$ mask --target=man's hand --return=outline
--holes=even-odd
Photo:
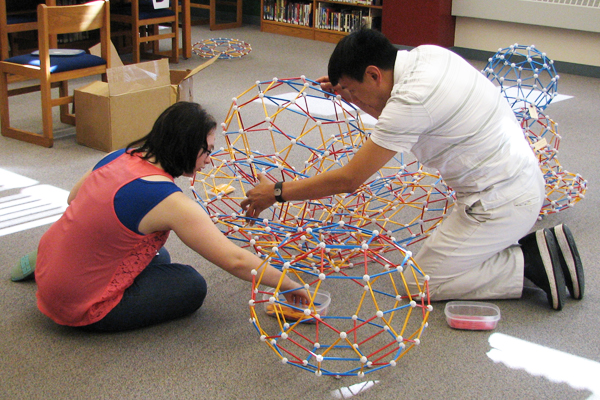
[[[348,102],[352,103],[352,97],[348,91],[342,89],[340,85],[333,86],[330,81],[328,76],[323,76],[315,80],[320,84],[321,89],[326,92],[330,93],[335,96],[335,95],[339,94],[342,98]]]
[[[245,216],[251,218],[258,218],[261,212],[274,204],[276,200],[274,194],[274,184],[269,181],[263,174],[258,174],[259,184],[257,185],[246,193],[246,197],[240,204],[243,210],[245,210]]]
[[[321,89],[326,92],[330,93],[334,96],[335,92],[334,88],[330,82],[328,76],[323,76],[315,80],[320,84]]]

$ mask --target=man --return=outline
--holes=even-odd
[[[521,296],[524,276],[545,291],[551,307],[557,311],[563,308],[567,286],[573,298],[582,299],[584,286],[583,269],[571,232],[563,225],[527,234],[536,221],[545,197],[545,183],[540,169],[511,108],[498,89],[478,71],[454,53],[436,46],[420,46],[410,51],[398,51],[381,33],[371,30],[362,30],[347,36],[339,42],[330,58],[327,77],[319,78],[323,90],[337,93],[379,120],[369,138],[346,166],[302,180],[273,184],[263,177],[242,203],[247,216],[254,217],[277,201],[305,200],[354,191],[399,152],[412,152],[423,165],[437,169],[450,187],[457,192],[457,203],[452,212],[424,243],[415,260],[430,277],[429,286],[431,300],[517,298]]]

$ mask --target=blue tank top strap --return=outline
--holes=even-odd
[[[94,166],[93,170],[95,170],[109,163],[120,156],[125,153],[126,149],[121,149],[113,152],[107,155],[103,158]]]
[[[135,233],[141,234],[138,229],[140,222],[146,214],[167,197],[172,194],[181,190],[175,183],[166,181],[149,181],[141,179],[137,179],[121,187],[116,194],[114,200],[114,205],[116,214],[122,224]],[[121,149],[107,155],[96,164],[93,169],[95,170],[109,163],[125,153],[126,149]]]
[[[138,229],[140,222],[146,214],[167,197],[171,194],[182,191],[175,183],[164,181],[149,181],[141,179],[137,179],[123,186],[116,194],[114,200],[114,204],[116,215],[124,226],[136,233],[141,234]]]

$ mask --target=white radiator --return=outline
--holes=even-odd
[[[460,17],[466,17],[526,24],[593,32],[600,32],[600,0],[453,0],[452,15]]]

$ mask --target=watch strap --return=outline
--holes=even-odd
[[[282,196],[282,186],[283,182],[282,181],[278,181],[280,182],[275,183],[274,192],[275,198],[277,202],[281,203],[285,202],[285,201]]]

